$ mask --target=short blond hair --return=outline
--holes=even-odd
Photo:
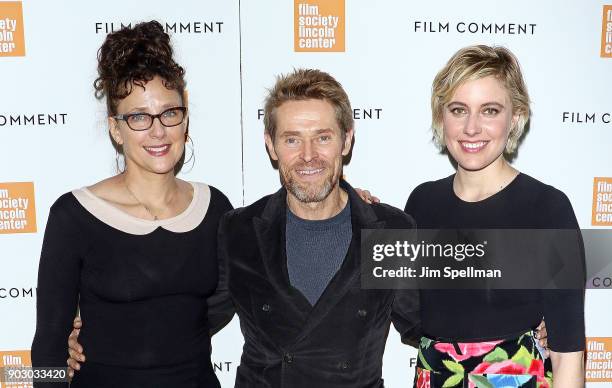
[[[512,52],[506,48],[499,46],[495,47],[483,45],[476,45],[462,48],[452,56],[443,69],[439,71],[434,80],[432,86],[431,106],[432,112],[432,128],[434,141],[443,149],[445,145],[443,130],[443,108],[451,99],[458,87],[467,81],[479,79],[489,76],[495,76],[507,90],[512,103],[513,115],[518,115],[518,120],[510,129],[509,136],[505,151],[507,155],[515,152],[516,148],[531,115],[529,98],[518,60]]]

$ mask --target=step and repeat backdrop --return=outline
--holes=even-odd
[[[591,0],[555,1],[514,0],[505,2],[440,0],[431,2],[344,0],[219,0],[170,2],[157,0],[87,2],[75,0],[0,1],[0,367],[30,364],[29,349],[35,329],[36,278],[41,244],[50,205],[64,192],[92,184],[115,173],[116,156],[108,138],[105,105],[94,97],[93,81],[96,77],[96,53],[107,33],[138,22],[158,19],[171,35],[179,62],[187,71],[191,130],[196,161],[183,168],[180,178],[205,182],[222,190],[236,207],[246,205],[279,188],[278,172],[271,165],[263,142],[263,98],[277,75],[299,67],[320,68],[334,75],[348,91],[354,110],[356,140],[352,158],[344,174],[354,186],[367,188],[389,204],[402,208],[412,189],[422,182],[448,176],[454,171],[448,157],[439,153],[431,140],[429,99],[433,77],[457,49],[472,44],[505,45],[520,59],[532,101],[532,122],[513,164],[520,170],[567,193],[582,229],[608,229],[612,228],[612,3]],[[612,269],[590,279],[586,296],[587,352],[587,379],[589,386],[612,386]],[[243,343],[236,318],[213,339],[213,362],[223,387],[232,387]],[[416,351],[402,344],[392,327],[387,343],[383,374],[387,388],[411,387]]]

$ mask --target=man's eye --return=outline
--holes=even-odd
[[[298,143],[298,139],[294,138],[287,138],[285,141],[287,144],[292,145],[296,144]]]
[[[166,118],[172,118],[176,116],[178,114],[176,110],[171,110],[164,112],[163,116]]]
[[[327,142],[331,140],[331,136],[329,135],[323,135],[319,137],[319,140],[322,142]]]

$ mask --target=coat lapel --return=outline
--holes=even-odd
[[[296,340],[296,342],[306,337],[324,319],[355,283],[360,281],[361,259],[361,229],[377,229],[384,228],[385,222],[379,220],[372,208],[361,199],[350,185],[344,181],[340,181],[340,185],[349,195],[351,210],[352,238],[345,258],[343,263],[324,291],[317,303],[313,307],[302,331]]]
[[[253,224],[257,239],[258,247],[268,280],[276,291],[287,303],[288,312],[293,311],[297,314],[299,319],[305,320],[307,315],[311,309],[311,305],[307,300],[300,292],[290,285],[288,276],[286,252],[286,213],[287,209],[286,200],[286,189],[281,189],[271,197],[263,211],[261,217],[253,217]]]

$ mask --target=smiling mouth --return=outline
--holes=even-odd
[[[300,175],[305,176],[310,176],[315,175],[323,171],[323,168],[319,168],[317,169],[298,170],[295,171]]]
[[[166,155],[169,151],[170,147],[169,143],[164,145],[156,146],[151,146],[147,147],[147,146],[143,147],[150,155],[155,156],[161,156]]]
[[[481,151],[488,143],[488,141],[469,142],[467,141],[459,141],[460,144],[462,148],[465,152],[475,153]]]

